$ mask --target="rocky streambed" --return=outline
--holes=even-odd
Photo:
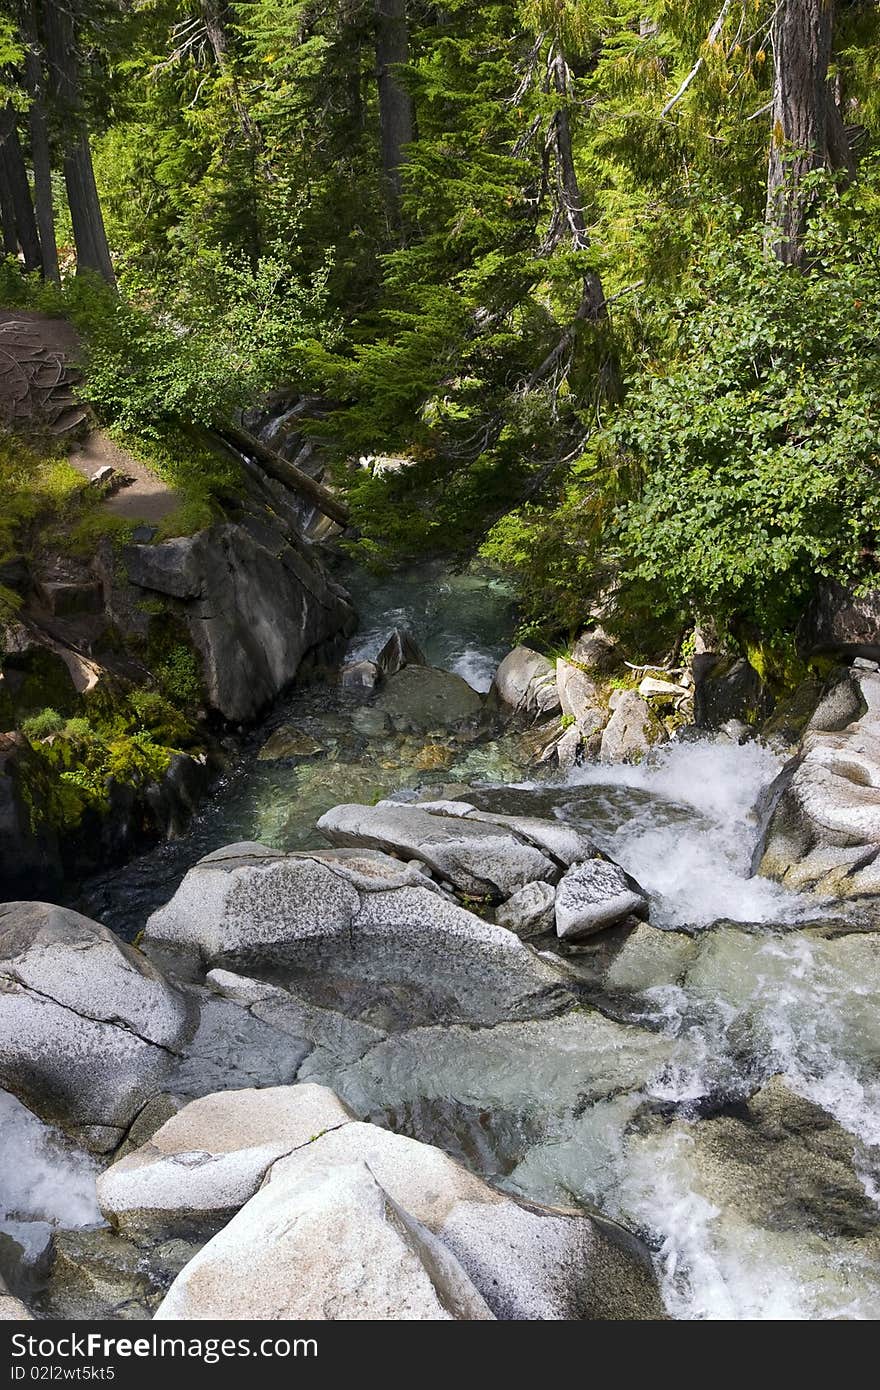
[[[654,1318],[875,1318],[880,1310],[880,939],[872,865],[880,842],[880,671],[861,658],[834,672],[811,700],[802,742],[743,740],[723,694],[743,679],[728,663],[715,690],[654,677],[659,690],[602,686],[603,640],[557,668],[521,649],[503,662],[486,703],[462,675],[484,687],[501,651],[471,634],[456,651],[437,622],[435,667],[417,661],[401,635],[388,644],[388,614],[352,648],[338,689],[299,692],[264,731],[245,774],[200,819],[190,837],[91,887],[82,912],[33,902],[0,907],[0,1066],[4,1153],[1,1255],[6,1316],[619,1319]],[[695,732],[668,713],[695,696],[716,713]]]

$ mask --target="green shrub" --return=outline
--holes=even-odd
[[[65,727],[65,719],[53,709],[47,708],[23,721],[21,728],[26,737],[32,740],[37,741],[58,733]]]

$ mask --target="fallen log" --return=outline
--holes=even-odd
[[[265,471],[288,488],[305,496],[324,514],[345,528],[349,522],[349,508],[333,492],[239,426],[225,422],[218,431],[226,441],[258,461]]]

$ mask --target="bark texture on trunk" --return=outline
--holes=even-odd
[[[392,208],[396,213],[401,193],[401,167],[404,161],[404,148],[414,137],[412,98],[401,84],[396,73],[397,66],[408,62],[409,36],[405,0],[376,0],[376,50],[380,120],[382,164]]]
[[[54,218],[51,157],[46,110],[46,97],[47,83],[43,57],[39,45],[36,0],[32,1],[24,10],[24,25],[27,44],[25,60],[25,80],[30,99],[29,122],[31,152],[34,180],[34,197],[44,278],[60,281]]]
[[[116,284],[100,203],[95,182],[89,138],[82,111],[79,83],[79,63],[76,45],[74,17],[68,0],[46,0],[43,10],[47,55],[64,138],[63,168],[77,256],[77,273],[88,270],[97,273],[114,289]]]
[[[766,219],[774,253],[783,264],[800,265],[803,261],[803,241],[811,198],[803,185],[806,175],[820,168],[853,170],[853,162],[843,123],[828,77],[834,30],[834,0],[779,0],[772,27],[772,44],[775,68],[772,113],[772,131],[768,167]]]
[[[14,205],[2,157],[0,157],[0,230],[2,230],[2,240],[4,256],[15,256],[18,252],[18,241],[15,223]]]
[[[5,188],[5,201],[10,209],[16,242],[21,251],[25,269],[29,271],[40,269],[42,262],[39,238],[28,176],[18,135],[16,111],[8,103],[0,116],[0,160]]]
[[[571,124],[566,99],[569,92],[569,69],[563,49],[556,45],[549,60],[549,72],[555,92],[563,99],[554,115],[549,132],[549,142],[556,165],[557,203],[556,221],[567,228],[572,248],[577,251],[587,250],[591,244],[584,214],[584,202],[574,160]],[[560,364],[570,360],[577,338],[578,326],[585,322],[601,325],[608,322],[608,310],[601,278],[595,270],[587,269],[583,272],[581,300],[572,323],[559,342],[532,375],[529,384],[533,385],[559,368]],[[621,394],[621,379],[619,363],[613,349],[603,353],[598,369],[599,394],[607,400],[617,400]]]

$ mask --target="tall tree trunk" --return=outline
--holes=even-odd
[[[573,250],[580,251],[590,248],[590,239],[584,215],[584,204],[574,160],[571,125],[567,104],[563,101],[554,115],[550,131],[550,139],[556,162],[559,211],[567,224]],[[607,323],[608,311],[600,275],[592,269],[585,269],[581,301],[572,324],[563,341],[539,369],[539,375],[546,375],[549,362],[574,345],[577,324],[584,322]],[[618,399],[621,393],[620,367],[616,355],[612,350],[604,356],[599,369],[601,394],[610,399]],[[556,44],[549,60],[553,85],[559,97],[567,98],[569,87],[569,71],[564,52]]]
[[[808,174],[823,167],[852,169],[852,158],[841,116],[828,80],[834,25],[834,0],[779,0],[771,31],[775,70],[772,112],[772,132],[768,165],[766,220],[774,253],[784,265],[802,265],[804,256],[803,243],[811,198],[803,183]]]
[[[400,83],[396,71],[397,65],[407,64],[409,52],[409,35],[405,0],[376,0],[376,51],[380,121],[382,166],[387,188],[390,211],[397,217],[401,192],[401,167],[404,161],[404,147],[413,140],[413,111],[411,96]]]
[[[41,268],[42,260],[38,233],[27,172],[17,130],[17,120],[15,109],[8,103],[0,116],[0,157],[9,201],[11,206],[17,243],[21,250],[25,270],[31,271]]]
[[[228,80],[231,104],[241,129],[248,150],[249,176],[248,205],[246,214],[248,222],[248,255],[252,268],[256,270],[261,250],[260,220],[257,188],[260,149],[262,144],[261,131],[248,110],[233,64],[230,60],[224,0],[200,0],[200,8],[205,29],[218,70]]]
[[[29,121],[32,163],[34,175],[34,197],[41,249],[43,274],[46,279],[60,281],[54,218],[51,160],[45,102],[46,77],[39,45],[36,0],[30,0],[24,11],[24,30],[27,43],[25,61],[25,80],[30,99]]]
[[[47,54],[64,135],[63,167],[77,256],[77,273],[88,270],[97,273],[114,289],[116,282],[95,181],[89,138],[82,110],[79,83],[79,63],[75,43],[75,26],[69,0],[46,0],[44,7],[44,24]]]
[[[2,233],[3,252],[4,256],[16,256],[18,252],[18,240],[15,222],[15,213],[11,190],[9,186],[2,157],[0,157],[0,229]]]

